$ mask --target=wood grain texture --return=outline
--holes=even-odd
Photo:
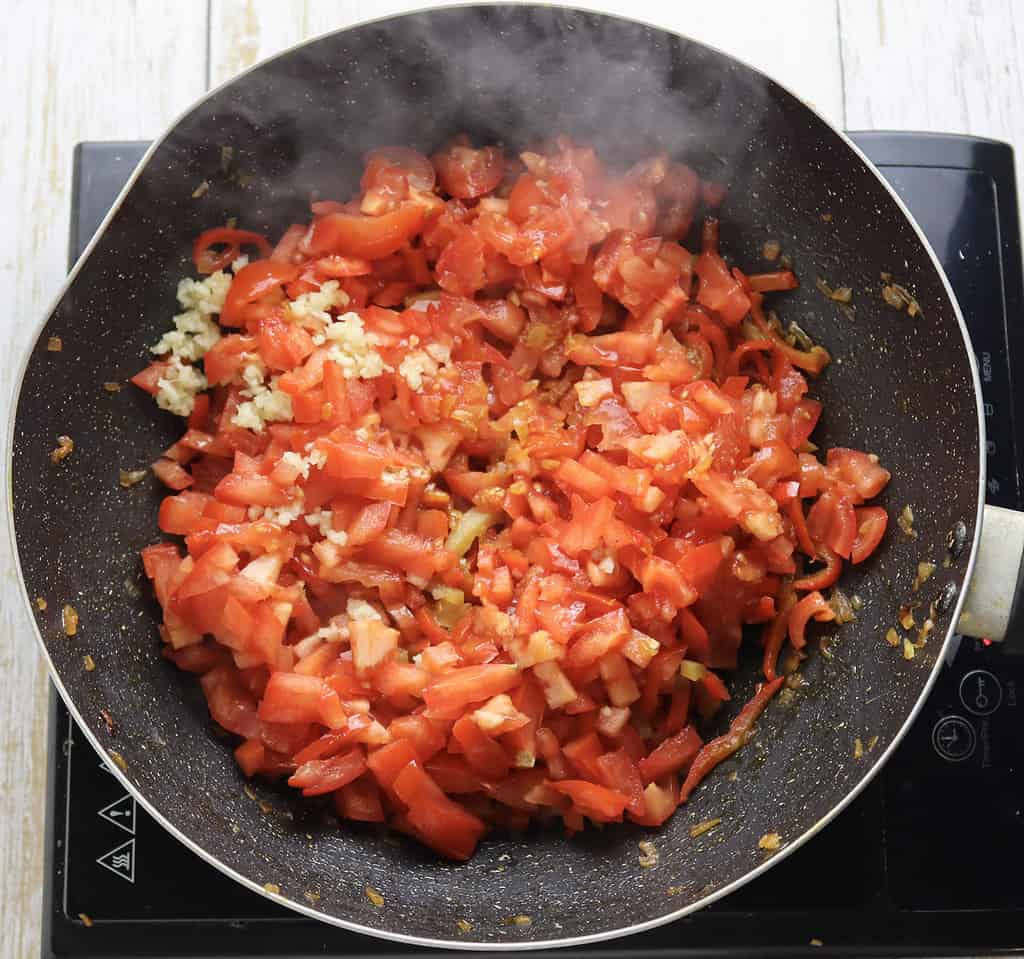
[[[682,33],[717,47],[765,71],[817,107],[834,122],[843,124],[843,99],[835,0],[788,0],[780,5],[753,4],[748,0],[719,0],[710,4],[693,0],[590,0],[579,5],[639,19]],[[211,0],[211,79],[214,84],[300,40],[366,20],[418,8],[448,5],[448,0],[425,2],[405,0],[298,0],[285,4],[272,0]]]
[[[17,364],[10,361],[27,349],[35,328],[61,284],[66,265],[72,150],[82,139],[128,139],[154,136],[205,87],[207,6],[205,0],[79,0],[75,4],[18,1],[4,5],[5,20],[19,27],[0,31],[0,87],[5,107],[0,113],[0,225],[0,284],[10,301],[0,318],[0,347],[8,361],[0,365],[0,418],[8,423]],[[45,746],[47,688],[42,663],[23,606],[14,565],[7,552],[7,514],[0,518],[0,545],[4,558],[0,592],[0,855],[0,901],[4,917],[0,938],[0,956],[21,959],[39,956],[44,822]],[[99,642],[84,623],[81,642]]]
[[[1018,145],[1017,176],[1020,183],[1024,166],[1024,7],[1016,0],[870,0],[839,0],[842,60],[845,80],[846,123],[849,129],[899,129],[971,134],[1006,140]]]

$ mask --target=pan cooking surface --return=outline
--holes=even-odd
[[[286,898],[308,909],[310,892],[321,917],[387,935],[456,940],[459,918],[473,925],[464,943],[520,943],[604,935],[628,923],[653,922],[728,886],[765,862],[757,837],[776,830],[790,843],[817,823],[872,769],[911,713],[941,646],[935,639],[908,664],[880,641],[922,558],[943,558],[947,530],[960,519],[973,535],[979,465],[971,369],[952,305],[923,247],[889,195],[842,141],[789,95],[720,55],[640,25],[542,8],[444,11],[386,21],[318,40],[258,69],[203,101],[158,147],[41,334],[63,336],[62,354],[33,351],[19,402],[12,477],[19,554],[29,595],[49,598],[36,620],[55,669],[93,737],[125,760],[128,780],[187,840],[257,887],[274,882]],[[153,539],[156,487],[126,495],[116,484],[117,468],[147,463],[172,440],[175,425],[160,417],[141,394],[104,394],[102,381],[126,378],[139,368],[143,347],[164,329],[176,279],[185,272],[189,241],[202,227],[241,210],[269,231],[291,218],[294,204],[314,187],[335,193],[331,177],[351,176],[357,156],[377,143],[420,138],[425,146],[466,125],[483,135],[498,118],[505,137],[560,127],[583,137],[607,114],[627,117],[620,142],[647,149],[653,142],[731,180],[724,245],[739,258],[753,254],[740,243],[779,238],[801,274],[858,290],[853,320],[837,314],[808,282],[782,308],[840,358],[816,390],[828,410],[821,441],[875,449],[895,475],[884,501],[891,511],[914,504],[916,540],[893,536],[882,554],[843,584],[866,601],[859,622],[840,633],[831,660],[815,656],[805,673],[810,685],[789,708],[773,706],[756,739],[732,764],[738,781],[717,774],[666,828],[650,835],[662,855],[657,870],[639,869],[639,829],[609,829],[572,843],[555,834],[489,842],[471,863],[453,867],[402,841],[346,829],[267,786],[247,796],[227,748],[212,732],[198,688],[159,658],[152,603],[139,590],[138,549]],[[226,142],[252,173],[245,182],[214,191],[202,208],[183,202],[216,165]],[[914,320],[894,313],[876,295],[882,270],[911,284],[924,313]],[[525,79],[515,103],[507,102],[497,68],[511,57]],[[74,436],[77,454],[56,476],[48,454],[58,434]],[[614,110],[614,104],[657,92],[663,113],[656,126],[644,110]],[[66,640],[59,627],[59,609],[72,601],[82,616],[80,639]],[[713,842],[693,842],[688,827],[710,817],[723,819]],[[966,559],[937,573],[928,586],[958,588]],[[853,760],[854,729],[880,740],[862,760]],[[737,675],[735,700],[742,703],[753,685],[754,665]],[[439,37],[466,36],[466,50],[440,50]],[[80,668],[83,642],[92,642],[97,671]],[[387,906],[377,910],[364,895],[367,884],[381,890]],[[949,611],[938,618],[938,637],[949,626]],[[507,923],[517,915],[530,915],[530,926]],[[564,103],[587,105],[567,116]]]

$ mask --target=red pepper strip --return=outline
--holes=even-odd
[[[768,351],[775,349],[773,341],[766,339],[746,340],[734,349],[729,357],[725,369],[726,374],[730,376],[739,375],[744,358],[749,352]]]
[[[786,270],[771,273],[751,274],[746,277],[750,289],[760,293],[795,289],[800,285],[793,271]]]
[[[753,697],[743,708],[733,721],[728,732],[703,746],[690,767],[680,793],[680,804],[685,803],[695,788],[716,766],[736,752],[747,740],[754,724],[784,681],[784,677],[779,677],[773,681],[763,684]]]
[[[777,660],[785,640],[791,611],[796,604],[796,595],[790,578],[786,577],[782,581],[778,598],[778,612],[774,619],[765,625],[763,632],[764,651],[763,660],[763,671],[766,681],[776,680]]]
[[[806,644],[805,631],[807,622],[813,617],[817,621],[825,622],[835,618],[835,613],[828,605],[820,592],[814,591],[803,597],[793,608],[789,618],[788,631],[790,642],[794,649],[802,649]]]
[[[812,559],[816,559],[816,551],[810,536],[804,515],[801,501],[797,498],[792,498],[787,505],[787,514],[793,525],[797,544],[806,555]]]
[[[709,318],[699,319],[698,326],[699,332],[710,344],[714,358],[714,370],[716,378],[720,380],[724,373],[725,366],[728,361],[729,351],[728,341],[724,331],[721,326]]]
[[[226,227],[219,227],[204,231],[196,240],[193,247],[193,261],[199,273],[213,273],[227,266],[240,255],[242,245],[253,245],[257,247],[262,258],[270,255],[271,249],[269,242],[261,235],[253,232]],[[210,246],[221,246],[225,247],[219,253],[211,250]]]
[[[823,544],[817,544],[818,559],[826,564],[823,568],[793,582],[794,588],[798,590],[819,590],[832,585],[838,580],[844,561],[828,547]]]
[[[776,349],[786,357],[793,366],[816,375],[831,361],[830,355],[822,346],[815,346],[809,351],[802,351],[786,343],[777,330],[772,328],[765,317],[761,306],[759,294],[751,293],[750,298],[750,314],[755,324],[766,336],[772,340]]]

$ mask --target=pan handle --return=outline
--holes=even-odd
[[[1000,641],[1018,639],[1017,646],[1024,651],[1024,513],[985,504],[980,540],[975,567],[957,629],[964,635]]]

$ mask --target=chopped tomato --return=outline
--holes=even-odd
[[[400,204],[394,211],[375,216],[368,216],[343,212],[327,214],[315,221],[306,242],[306,252],[313,256],[334,255],[379,260],[397,251],[421,230],[424,218],[423,207],[415,203],[408,202]]]
[[[431,158],[439,177],[442,189],[453,196],[462,199],[473,199],[490,192],[500,183],[504,174],[505,162],[501,151],[495,147],[476,149],[460,143],[454,143]]]
[[[851,561],[855,564],[862,562],[872,554],[880,543],[884,535],[888,521],[888,515],[882,507],[863,507],[855,510],[857,532],[850,553]]]

